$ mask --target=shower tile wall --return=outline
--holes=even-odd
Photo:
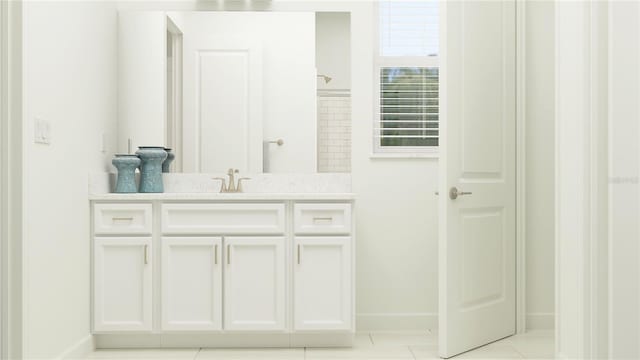
[[[347,96],[318,96],[318,172],[351,172],[351,99]]]

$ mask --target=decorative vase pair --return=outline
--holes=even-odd
[[[138,192],[135,180],[135,170],[140,167],[140,182],[139,193],[163,193],[163,187],[162,172],[169,172],[170,164],[175,157],[171,150],[163,147],[141,146],[135,155],[116,154],[112,162],[118,171],[115,193],[134,193]]]

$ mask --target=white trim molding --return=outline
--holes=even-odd
[[[7,84],[8,70],[8,44],[7,9],[8,11],[7,2],[3,1],[0,4],[0,155],[0,265],[0,358],[3,359],[7,358],[7,343],[8,337],[7,318],[8,314],[6,306],[7,302],[7,276],[8,272],[7,263],[7,235],[5,230],[7,226],[7,208],[5,200],[7,196],[6,188],[7,180],[6,156],[7,150],[7,130],[8,114],[7,110],[8,102],[8,88]]]
[[[638,220],[640,216],[640,125],[639,119],[640,113],[640,4],[636,1],[608,1],[608,28],[607,61],[609,78],[606,84],[609,93],[608,102],[609,167],[608,230],[608,247],[601,252],[608,254],[608,296],[602,301],[607,303],[609,308],[608,317],[608,359],[640,359],[640,263],[640,228]]]
[[[607,189],[607,183],[596,175],[607,172],[607,164],[600,155],[607,152],[606,134],[600,132],[607,120],[601,111],[601,106],[606,106],[606,88],[599,86],[606,75],[606,67],[601,66],[600,50],[606,38],[606,22],[602,22],[602,5],[596,0],[576,2],[555,2],[556,49],[556,115],[555,197],[556,219],[555,232],[556,282],[555,286],[556,306],[556,351],[559,358],[593,359],[604,358],[601,343],[607,341],[597,335],[602,323],[603,305],[599,300],[599,294],[606,289],[598,274],[606,268],[602,262],[603,256],[596,252],[607,239],[601,236],[601,229],[606,226],[606,217],[599,216],[602,198]]]
[[[89,334],[73,345],[67,349],[60,355],[55,360],[76,359],[84,359],[96,349],[95,339],[93,335]]]
[[[554,329],[555,323],[555,313],[526,313],[526,331],[535,330],[550,330]]]
[[[421,331],[438,328],[438,313],[357,313],[356,320],[357,331],[411,331],[409,330]]]
[[[525,1],[516,1],[516,8],[516,329],[517,333],[524,333],[527,328],[526,299],[526,194],[526,151],[526,90],[526,18],[525,13],[526,5]]]
[[[0,227],[0,243],[2,247],[0,263],[2,267],[0,284],[3,288],[1,306],[3,324],[1,331],[2,351],[0,357],[4,359],[21,359],[23,352],[23,320],[22,247],[22,179],[22,132],[22,1],[0,1],[1,12],[0,31],[2,51],[2,76],[0,96],[2,103],[0,115],[0,190],[1,194]]]

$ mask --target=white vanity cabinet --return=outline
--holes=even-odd
[[[352,215],[350,203],[330,203],[326,204],[310,203],[295,203],[294,208],[294,244],[295,248],[294,283],[294,330],[349,330],[352,326],[352,304],[353,300],[352,281]]]
[[[161,308],[162,330],[175,331],[216,331],[222,330],[222,273],[222,237],[162,237],[161,289]]]
[[[285,330],[285,269],[286,265],[284,247],[284,237],[256,237],[225,237],[226,250],[225,255],[225,282],[224,286],[225,302],[225,330]]]
[[[93,327],[95,331],[104,332],[117,331],[152,331],[152,309],[153,247],[151,222],[152,210],[151,204],[94,204],[93,210]]]
[[[295,237],[296,261],[294,268],[294,330],[347,330],[351,328],[352,315],[351,308],[352,304],[351,261],[351,237],[322,237]]]
[[[151,315],[152,311],[152,260],[149,254],[152,239],[148,237],[140,238],[102,238],[96,237],[94,241],[94,330],[99,331],[148,331],[152,329]]]
[[[350,346],[354,331],[354,236],[352,228],[352,199],[317,201],[289,199],[265,201],[194,200],[164,199],[166,194],[136,196],[138,201],[126,201],[126,195],[113,195],[113,200],[106,196],[92,202],[93,220],[93,332],[104,346],[235,346]]]

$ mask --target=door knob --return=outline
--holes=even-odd
[[[473,194],[470,192],[459,191],[456,187],[452,187],[449,192],[450,199],[454,200],[458,198],[458,196],[469,195]]]

